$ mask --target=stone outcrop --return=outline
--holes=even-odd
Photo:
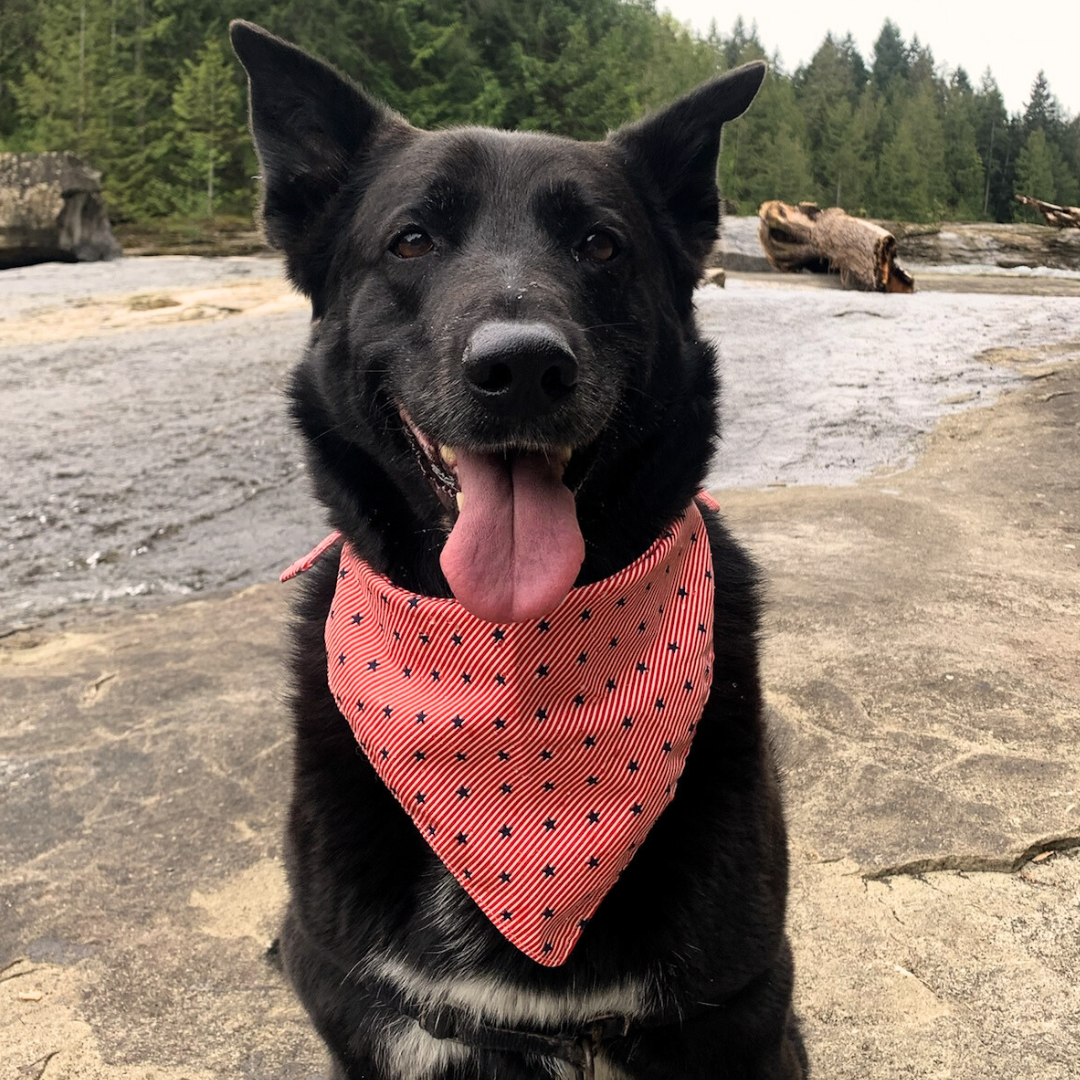
[[[875,222],[896,237],[897,257],[903,262],[916,264],[920,268],[958,265],[1005,269],[1040,267],[1074,271],[1080,269],[1080,229],[1065,229],[1036,224],[975,222],[971,223],[913,224],[881,220]],[[729,272],[772,272],[759,240],[759,220],[756,216],[726,217],[721,222],[720,238],[710,258],[710,265],[723,267]]]
[[[48,261],[93,261],[116,258],[122,254],[120,246],[113,235],[101,195],[100,173],[90,168],[68,151],[36,154],[0,153],[0,269]]]
[[[961,265],[983,266],[1011,269],[1023,267],[1043,267],[1065,270],[1080,270],[1080,230],[1055,228],[1045,225],[1018,223],[1007,224],[987,223],[945,223],[934,226],[881,222],[897,239],[899,257],[909,261],[938,266]]]

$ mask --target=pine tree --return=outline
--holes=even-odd
[[[1058,188],[1059,198],[1071,205],[1080,205],[1080,116],[1076,116],[1066,127],[1058,143],[1063,151],[1063,171],[1058,179]]]
[[[1044,132],[1055,132],[1061,122],[1061,106],[1050,90],[1047,78],[1044,71],[1040,70],[1032,85],[1030,96],[1023,113],[1023,127],[1026,136],[1037,128],[1042,128]]]
[[[1048,143],[1045,132],[1041,127],[1037,127],[1029,134],[1017,159],[1016,172],[1016,184],[1018,192],[1049,202],[1057,202],[1057,187],[1055,179],[1054,147]],[[1015,220],[1042,220],[1033,210],[1017,205],[1015,211]]]
[[[236,168],[242,160],[242,150],[247,140],[242,118],[241,96],[235,80],[233,65],[227,59],[217,35],[208,38],[196,60],[185,61],[184,70],[172,99],[177,143],[185,160],[178,170],[185,184],[177,193],[177,208],[193,214],[201,207],[207,218],[212,218],[221,195],[223,173],[227,177],[231,167],[234,184]]]
[[[944,138],[944,169],[950,188],[947,195],[948,216],[962,220],[975,220],[981,217],[984,198],[985,171],[978,149],[974,92],[964,69],[957,69],[946,88],[942,119]]]
[[[0,149],[4,149],[19,130],[19,116],[15,91],[20,79],[24,58],[35,55],[38,20],[35,0],[4,0],[0,7]]]
[[[848,32],[837,44],[841,55],[850,68],[855,98],[859,95],[870,80],[870,73],[858,49],[852,34]]]
[[[908,49],[898,27],[890,19],[886,19],[875,45],[872,72],[873,81],[877,90],[882,93],[891,93],[898,82],[904,82],[908,79],[910,66]]]
[[[421,21],[433,26],[451,22],[454,14],[445,10],[451,5],[426,3],[420,0],[311,0],[261,0],[262,11],[244,11],[242,16],[259,22],[337,67],[354,79],[370,93],[397,109],[407,110],[408,95],[424,76],[423,65],[413,69],[412,62],[419,48],[415,38],[416,27]]]
[[[935,210],[931,195],[929,170],[920,148],[914,125],[909,117],[904,117],[898,126],[896,133],[889,143],[879,163],[876,194],[873,204],[873,212],[878,216],[913,222],[924,222],[934,220]]]
[[[873,163],[869,160],[867,135],[861,110],[854,109],[846,99],[840,99],[827,112],[818,151],[813,157],[815,177],[818,184],[818,200],[821,205],[834,205],[858,213],[865,209],[873,174]]]
[[[643,68],[636,79],[638,106],[646,110],[658,108],[702,82],[718,74],[722,63],[722,46],[713,24],[713,36],[702,40],[666,13],[658,18],[654,17],[643,7],[629,7],[635,28],[633,56],[644,59]]]
[[[1012,205],[1011,194],[1006,191],[1004,180],[1011,139],[1009,120],[1002,95],[988,67],[982,77],[979,89],[973,96],[973,107],[977,147],[985,169],[985,182],[981,216],[1001,221],[1011,216]]]
[[[418,19],[410,26],[412,54],[410,77],[412,86],[403,103],[404,110],[414,124],[422,127],[434,128],[456,124],[481,123],[499,125],[501,121],[501,98],[491,95],[466,25],[460,16],[452,16],[447,19]]]
[[[775,58],[752,110],[725,127],[719,166],[719,185],[724,197],[737,202],[741,213],[755,213],[762,202],[777,198],[794,203],[815,198],[815,188],[806,143],[805,122],[796,100],[791,80],[784,76]],[[747,43],[743,49],[753,49],[753,44]]]
[[[1035,164],[1040,152],[1031,148],[1031,135],[1040,130],[1044,133],[1046,142],[1046,155],[1050,163],[1056,199],[1046,199],[1072,205],[1080,200],[1080,170],[1075,169],[1070,162],[1075,161],[1080,150],[1077,145],[1075,124],[1070,124],[1060,103],[1051,91],[1044,72],[1040,71],[1032,86],[1031,94],[1023,115],[1022,130],[1028,138],[1021,153],[1030,151],[1024,159],[1024,169],[1036,170],[1030,174],[1021,171],[1021,158],[1017,159],[1017,185],[1034,177],[1044,183],[1042,172]]]
[[[723,67],[729,69],[739,65],[741,57],[745,55],[748,46],[755,48],[764,57],[764,51],[757,39],[755,30],[748,30],[740,13],[733,25],[730,36],[723,43]]]
[[[850,37],[839,43],[829,33],[808,65],[796,72],[794,84],[799,104],[806,118],[807,137],[818,201],[823,205],[860,206],[865,196],[866,179],[867,133],[856,120],[856,110],[867,79],[866,69]]]
[[[908,71],[907,80],[912,89],[918,89],[933,85],[935,81],[935,64],[932,51],[929,46],[923,46],[916,34],[908,48]]]
[[[69,150],[94,162],[105,140],[101,122],[104,112],[101,99],[106,80],[101,70],[103,57],[108,56],[104,43],[108,36],[108,8],[103,0],[79,0],[70,4],[50,4],[38,35],[37,53],[32,62],[25,62],[21,81],[14,91],[19,110],[26,124],[29,148],[33,150]]]

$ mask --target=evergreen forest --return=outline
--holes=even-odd
[[[113,221],[248,215],[256,201],[255,164],[245,127],[245,84],[227,41],[228,18],[252,19],[333,63],[421,127],[478,124],[596,138],[724,69],[769,53],[756,31],[739,19],[729,32],[694,33],[646,0],[237,0],[225,6],[217,0],[3,0],[0,4],[0,151],[71,150],[105,174],[105,189]],[[1011,199],[1017,190],[1056,204],[1080,204],[1080,120],[1064,111],[1042,73],[1036,73],[1024,111],[1010,116],[990,70],[976,76],[938,63],[927,43],[904,39],[896,25],[886,20],[870,56],[861,56],[851,37],[826,36],[810,62],[791,72],[774,62],[757,103],[744,118],[726,127],[719,176],[723,194],[743,213],[754,213],[764,199],[809,200],[862,215],[898,220],[1024,220],[1030,214]]]

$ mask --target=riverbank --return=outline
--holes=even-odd
[[[767,576],[762,678],[784,769],[792,854],[790,922],[797,962],[796,998],[817,1076],[846,1080],[936,1079],[1077,1080],[1080,1050],[1080,650],[1080,299],[946,294],[880,297],[809,287],[777,276],[699,292],[700,319],[721,345],[727,431],[709,486]],[[306,314],[268,260],[124,260],[106,287],[58,273],[7,279],[0,326],[24,335],[0,351],[1,454],[15,465],[2,504],[5,633],[0,651],[0,1080],[312,1080],[325,1074],[323,1053],[269,953],[285,895],[280,842],[290,766],[282,640],[291,588],[273,582],[279,569],[323,534],[283,412],[282,384],[305,336]],[[139,307],[144,294],[177,302]]]

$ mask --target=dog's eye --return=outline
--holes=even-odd
[[[598,230],[585,238],[581,245],[580,250],[588,259],[594,262],[603,263],[607,262],[614,258],[619,252],[619,245],[615,238],[608,231]]]
[[[416,228],[407,230],[398,236],[391,246],[391,251],[400,258],[407,259],[422,257],[430,252],[433,247],[433,239],[425,232]]]

